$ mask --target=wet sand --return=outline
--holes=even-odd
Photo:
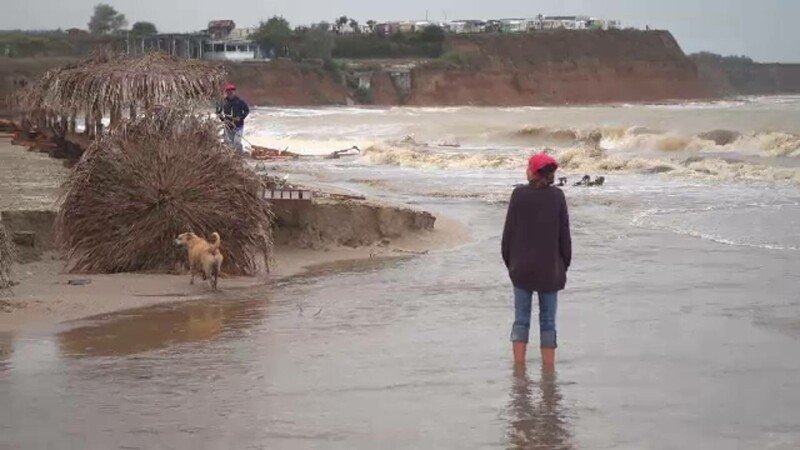
[[[231,278],[221,281],[221,293],[210,292],[207,284],[199,281],[194,285],[188,284],[188,276],[138,274],[86,275],[67,274],[63,272],[64,264],[54,252],[48,253],[38,262],[15,266],[15,278],[20,284],[0,294],[0,333],[24,330],[45,329],[58,323],[125,310],[176,302],[205,299],[235,298],[241,290],[273,284],[283,279],[300,274],[321,264],[385,257],[407,256],[458,245],[467,239],[467,232],[462,224],[447,218],[438,218],[434,232],[411,233],[384,246],[379,245],[356,248],[331,245],[319,250],[310,250],[281,245],[275,249],[274,270],[268,276],[249,278]],[[67,172],[60,160],[54,160],[43,154],[25,151],[22,147],[12,146],[6,138],[0,141],[0,209],[54,209],[59,187]],[[90,280],[87,285],[70,285],[69,280]]]
[[[46,254],[43,261],[15,266],[16,279],[20,284],[0,296],[0,333],[48,329],[59,323],[126,310],[162,304],[198,300],[241,299],[241,291],[262,288],[307,272],[315,273],[335,271],[338,263],[342,267],[377,258],[402,258],[456,246],[466,241],[467,237],[463,226],[451,220],[439,220],[435,231],[412,234],[393,241],[390,245],[354,248],[336,246],[323,250],[311,250],[277,246],[273,273],[262,277],[239,277],[220,280],[220,292],[210,291],[208,284],[198,279],[194,285],[189,285],[189,275],[116,274],[110,275],[91,275],[69,274],[63,272],[64,262],[56,258],[56,254]],[[87,285],[70,285],[69,280],[90,280]]]

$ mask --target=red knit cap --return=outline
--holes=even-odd
[[[534,174],[538,174],[540,170],[550,165],[555,165],[558,169],[558,162],[554,158],[549,155],[543,153],[533,155],[530,159],[528,165],[529,170]]]

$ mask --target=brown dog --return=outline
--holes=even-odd
[[[175,244],[187,247],[191,278],[190,283],[194,284],[195,275],[200,274],[204,280],[208,279],[213,290],[217,290],[217,285],[223,260],[223,256],[219,250],[221,242],[219,234],[215,232],[212,235],[212,241],[211,243],[190,232],[179,235],[175,240]]]

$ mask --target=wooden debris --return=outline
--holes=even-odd
[[[286,160],[294,160],[299,159],[300,155],[286,150],[272,149],[272,148],[257,146],[251,146],[252,150],[251,155],[252,159],[265,161]]]

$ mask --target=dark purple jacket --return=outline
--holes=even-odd
[[[518,186],[513,192],[508,209],[502,241],[502,256],[513,284],[517,287],[532,291],[547,292],[554,292],[564,289],[566,282],[566,274],[571,262],[572,252],[568,210],[564,194],[560,189],[551,186],[539,189],[530,185]]]

